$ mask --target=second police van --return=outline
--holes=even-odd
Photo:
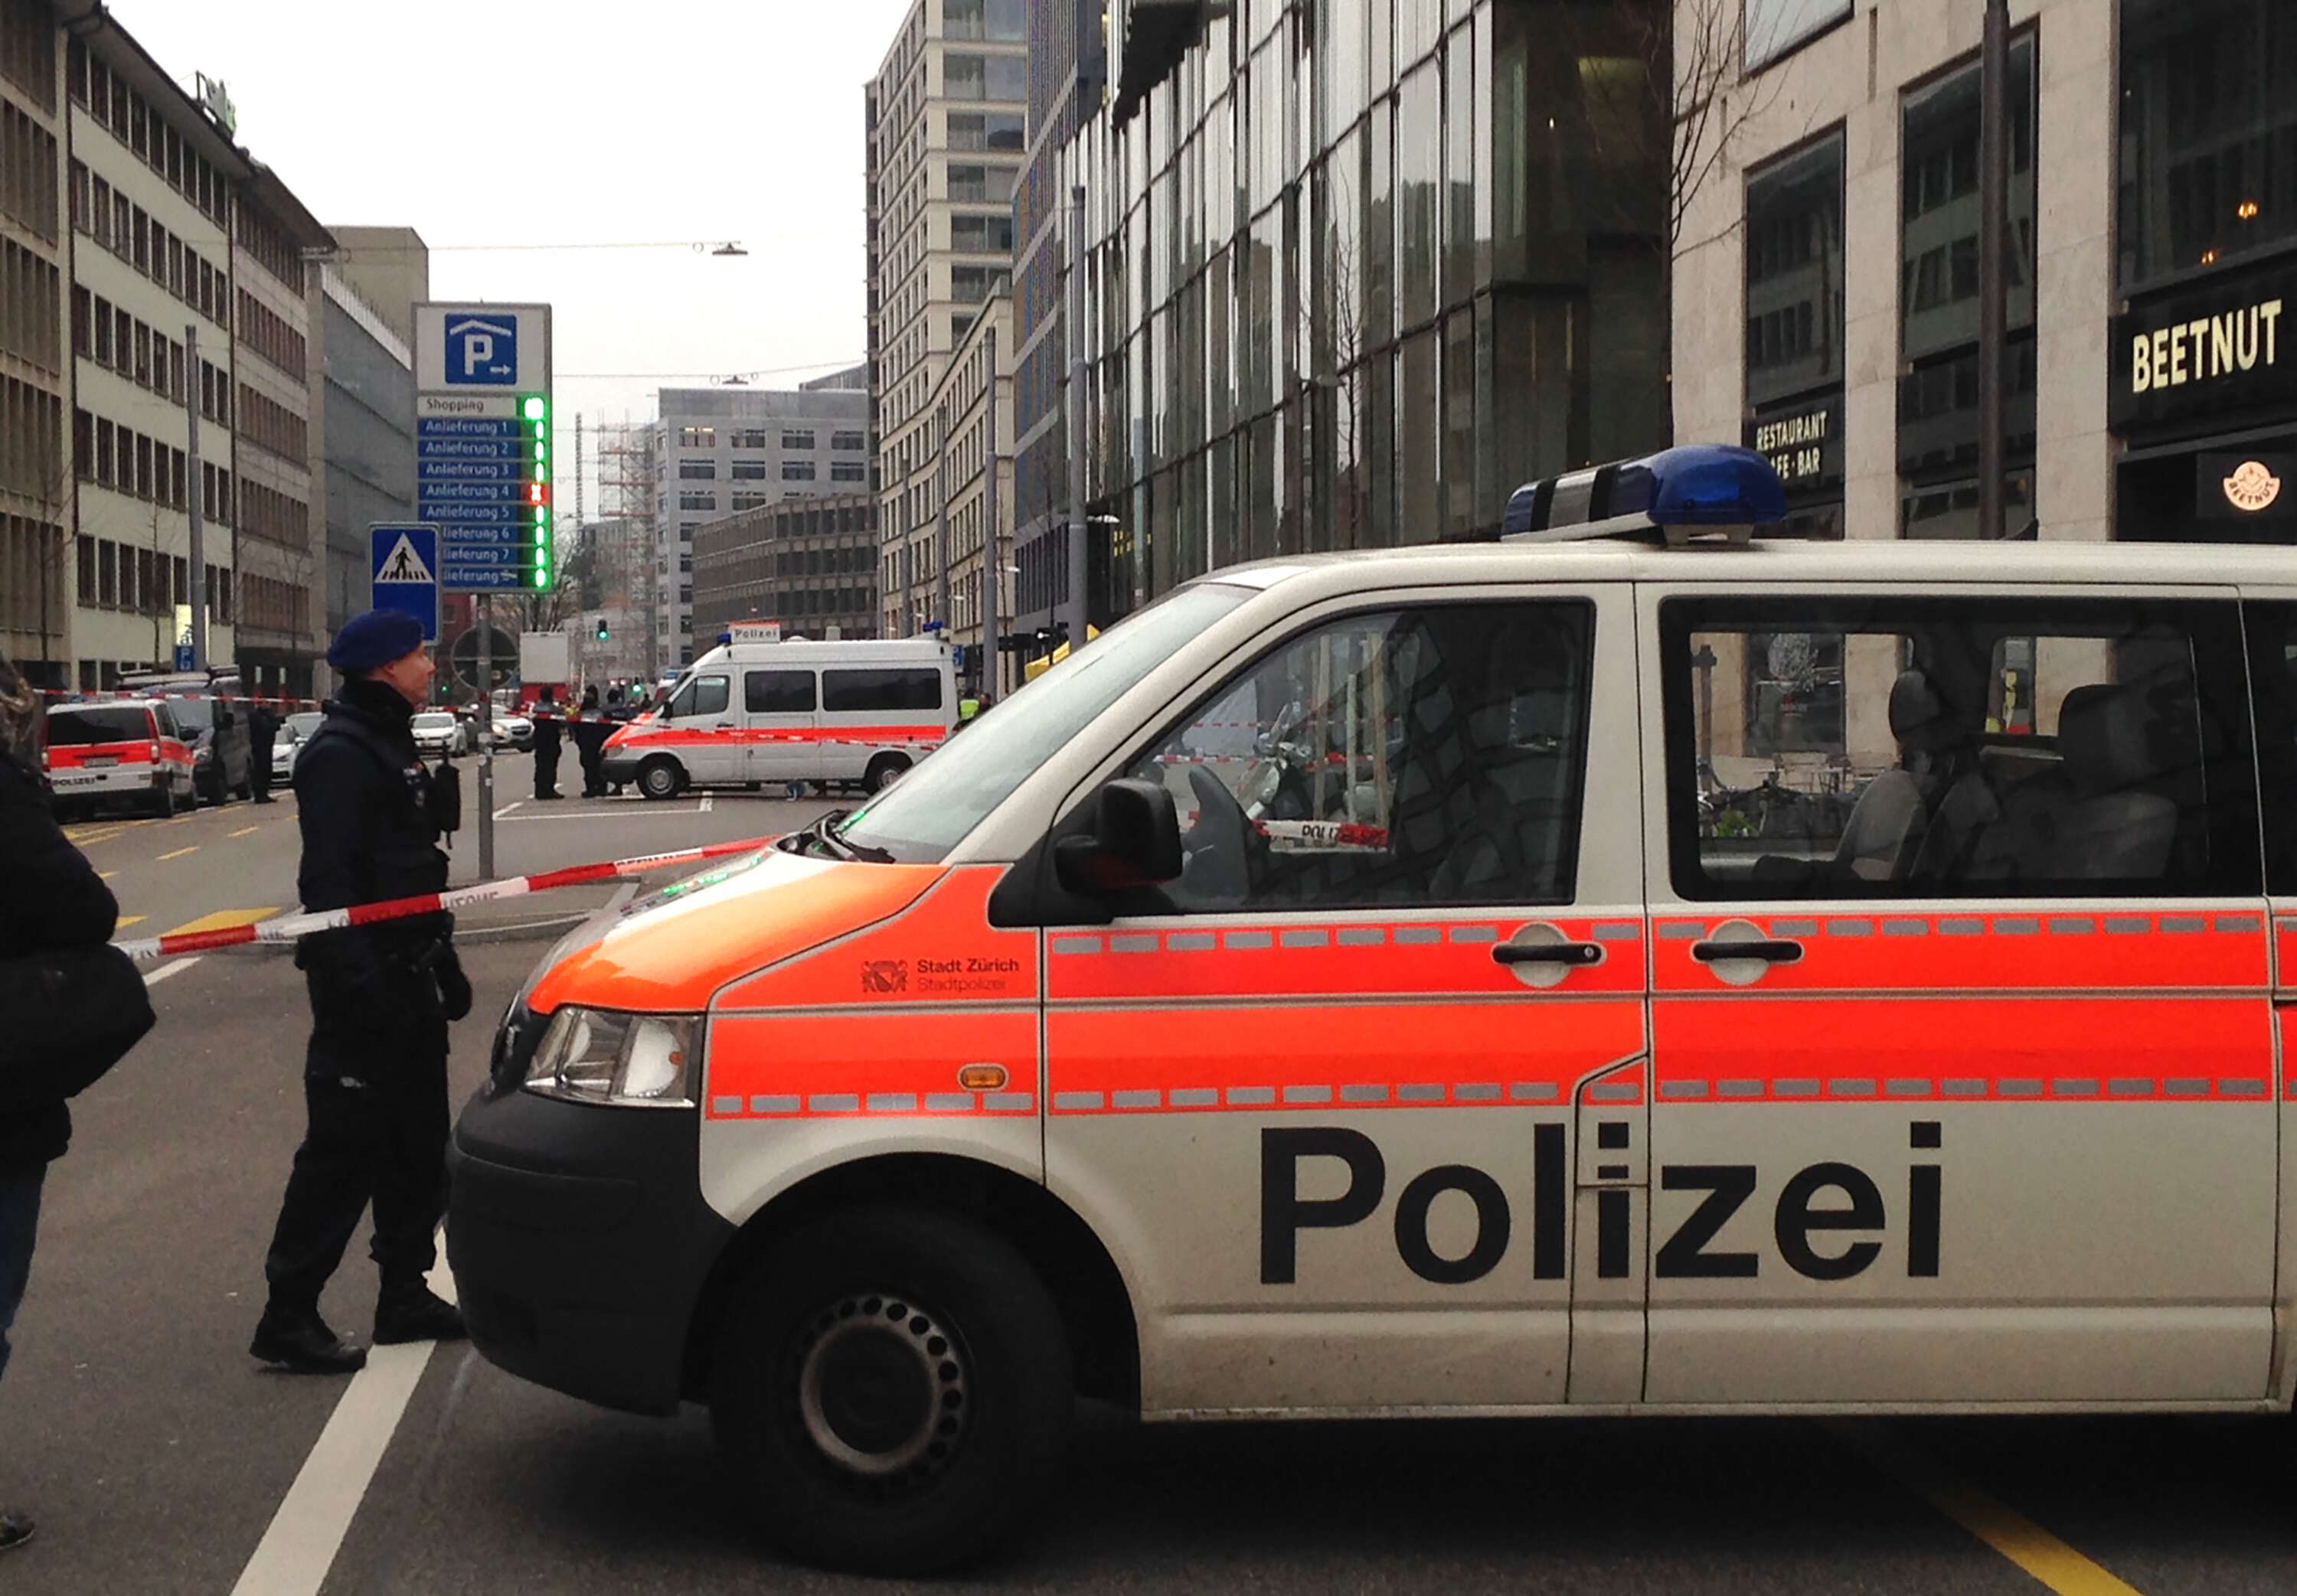
[[[705,653],[683,673],[660,706],[617,730],[605,745],[605,775],[614,784],[633,784],[648,798],[667,799],[691,786],[809,783],[850,785],[875,792],[892,783],[946,738],[958,720],[953,650],[936,639],[827,641],[779,638],[778,628],[737,624],[725,642]]]
[[[873,802],[587,926],[550,955],[518,995],[454,1140],[449,1252],[477,1346],[506,1370],[611,1406],[654,1413],[703,1401],[761,1527],[804,1558],[880,1569],[932,1568],[992,1544],[1045,1499],[1079,1392],[1159,1419],[1265,1416],[2287,1409],[2297,1332],[2297,1062],[2285,1057],[2297,989],[2297,553],[2262,547],[1765,542],[1744,535],[1783,507],[1768,466],[1737,448],[1681,448],[1522,489],[1498,541],[1281,559],[1197,579],[1123,622]]]

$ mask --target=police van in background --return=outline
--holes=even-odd
[[[1046,1516],[1079,1392],[1162,1420],[1275,1416],[2150,1411],[2286,1413],[2297,1369],[2297,549],[2165,544],[1762,540],[1785,508],[1776,475],[1748,450],[1685,448],[1524,488],[1493,540],[1281,557],[1189,580],[1044,674],[886,793],[570,936],[519,991],[455,1136],[449,1249],[475,1345],[501,1367],[560,1390],[642,1412],[707,1400],[736,1499],[786,1546],[819,1561],[903,1573],[944,1566]],[[809,650],[786,644],[698,668],[720,694]]]
[[[723,641],[686,670],[665,703],[617,729],[605,745],[605,771],[609,783],[633,784],[649,799],[669,799],[689,787],[809,783],[859,786],[872,793],[883,789],[946,739],[959,719],[954,650],[934,639],[821,641],[779,638],[778,628],[737,623]]]

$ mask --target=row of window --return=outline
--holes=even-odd
[[[178,511],[188,510],[186,452],[82,409],[75,411],[74,460],[79,480]],[[202,513],[210,522],[226,525],[233,522],[234,478],[229,470],[202,460]]]
[[[60,369],[60,337],[58,301],[59,268],[12,239],[0,240],[0,349],[48,372]]]
[[[254,574],[239,575],[236,584],[237,623],[244,627],[297,634],[302,630],[307,591],[294,583]]]
[[[76,542],[78,601],[83,606],[120,610],[150,616],[172,618],[175,607],[190,602],[186,559],[99,537],[82,536]],[[222,624],[234,623],[234,571],[209,564],[205,572],[210,620]]]
[[[56,150],[55,136],[12,103],[0,103],[0,210],[45,242],[54,243],[57,231],[57,205],[54,182]]]
[[[227,270],[211,265],[196,247],[181,239],[76,160],[70,169],[70,196],[73,227],[129,264],[183,303],[221,326],[227,317]]]
[[[88,50],[83,40],[73,39],[68,62],[68,86],[70,97],[185,198],[221,226],[226,218],[229,183],[223,173],[202,157],[162,116]]]
[[[286,459],[301,464],[309,461],[307,419],[243,382],[239,387],[238,434]]]
[[[943,90],[945,99],[1024,102],[1028,98],[1028,62],[1025,55],[984,56],[950,53],[943,56]]]
[[[718,427],[708,424],[684,425],[679,429],[679,446],[690,448],[713,448],[718,447]],[[817,447],[817,430],[812,428],[785,427],[779,431],[779,448],[786,451],[813,451]],[[737,449],[763,449],[770,447],[769,430],[762,428],[729,429],[728,446]],[[829,432],[829,447],[836,451],[862,451],[869,446],[866,431],[840,429]]]
[[[309,537],[309,507],[305,502],[256,481],[243,480],[239,491],[240,531],[246,534],[299,550],[308,547]]]
[[[779,477],[783,481],[810,481],[819,480],[813,459],[785,459],[780,464]],[[715,481],[718,475],[715,460],[689,458],[679,461],[679,477],[685,481]],[[868,480],[866,461],[832,461],[827,480],[841,482],[863,482]],[[764,462],[734,462],[729,475],[736,480],[761,480],[765,477]],[[681,493],[681,508],[715,508],[715,495],[704,493]],[[746,507],[737,502],[736,508]]]
[[[291,324],[244,288],[238,292],[239,324],[236,333],[240,340],[279,370],[300,382],[305,379],[306,340]]]
[[[61,399],[54,393],[11,376],[0,380],[0,488],[42,507],[50,517],[61,517],[65,494]],[[7,573],[0,571],[0,588],[7,587]]]
[[[177,405],[185,399],[186,350],[184,345],[86,289],[75,285],[72,294],[72,331],[73,352]],[[202,413],[209,420],[225,427],[232,424],[230,380],[226,373],[202,358],[200,362]]]

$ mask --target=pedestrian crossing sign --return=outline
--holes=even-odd
[[[432,524],[375,524],[370,527],[372,608],[410,613],[422,623],[426,642],[438,640],[438,601],[439,531]]]

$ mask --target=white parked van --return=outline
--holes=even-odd
[[[732,786],[792,782],[848,783],[879,791],[944,740],[957,722],[954,651],[936,640],[791,641],[734,642],[712,649],[687,670],[667,703],[616,730],[605,747],[605,771],[609,783],[633,784],[648,798],[669,799],[690,786]]]

